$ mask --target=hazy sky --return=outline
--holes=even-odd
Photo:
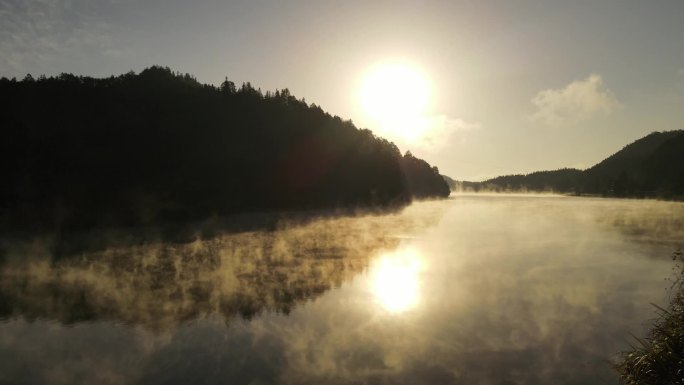
[[[218,84],[226,77],[238,83],[248,81],[264,90],[289,88],[292,93],[362,127],[376,128],[359,107],[358,90],[361,77],[380,62],[407,62],[424,74],[431,87],[431,102],[426,113],[434,127],[422,141],[412,144],[390,136],[402,150],[411,150],[456,179],[475,180],[496,175],[566,167],[589,167],[632,141],[651,132],[684,128],[684,1],[550,1],[328,1],[108,0],[0,0],[0,76],[51,75],[63,72],[96,76],[110,76],[158,64],[195,75],[202,82]]]

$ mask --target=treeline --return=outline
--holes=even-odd
[[[227,80],[218,87],[199,83],[191,75],[175,73],[168,68],[152,67],[141,72],[101,79],[64,74],[49,78],[0,79],[0,108],[1,114],[0,168],[3,178],[0,188],[0,228],[27,230],[178,222],[252,211],[405,205],[412,199],[448,196],[449,192],[437,169],[408,153],[403,156],[394,144],[304,101],[296,98],[287,90],[263,93],[246,82],[239,87]]]
[[[498,177],[481,182],[463,182],[455,187],[477,191],[518,191],[555,192],[582,195],[593,195],[617,197],[684,199],[684,130],[664,132],[654,132],[628,145],[603,161],[586,170],[568,169],[535,172],[527,175],[510,175]]]
[[[553,171],[543,171],[535,172],[525,175],[512,175],[500,176],[486,181],[482,183],[487,189],[498,190],[507,190],[520,191],[524,190],[537,191],[542,191],[575,192],[576,187],[580,185],[583,173],[581,170],[565,168]]]

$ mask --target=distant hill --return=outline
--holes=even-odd
[[[302,100],[297,99],[287,90],[263,93],[247,83],[239,87],[227,80],[219,87],[199,83],[191,75],[175,73],[168,68],[152,67],[140,72],[102,79],[63,74],[57,77],[18,80],[0,79],[0,134],[0,170],[3,180],[0,186],[0,229],[43,229],[178,222],[251,211],[363,207],[404,206],[412,198],[448,197],[449,189],[436,168],[408,153],[403,156],[394,144]]]
[[[550,191],[583,195],[594,195],[624,197],[649,197],[671,199],[684,199],[684,130],[664,132],[654,132],[634,142],[587,170],[568,169],[535,172],[527,175],[510,175],[497,177],[483,182],[464,182],[474,190],[517,191]]]
[[[445,181],[449,187],[452,191],[458,190],[459,186],[459,181],[455,180],[450,177],[446,175],[442,175],[442,177]]]
[[[540,171],[524,175],[511,175],[498,177],[482,182],[489,186],[494,186],[499,187],[504,185],[506,189],[517,190],[548,191],[567,191],[574,190],[581,182],[583,172],[576,169],[562,169],[553,171]]]
[[[675,197],[684,197],[684,130],[664,132],[655,132],[630,144],[598,164],[586,170],[583,187],[583,192],[615,196],[634,196],[638,197],[649,196],[670,198]]]

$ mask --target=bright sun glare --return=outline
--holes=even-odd
[[[431,92],[429,83],[424,75],[415,67],[405,63],[386,63],[375,67],[364,76],[360,84],[358,98],[364,113],[383,134],[411,143],[419,141],[428,128],[429,123],[426,114],[430,102]]]
[[[374,294],[380,305],[390,312],[397,313],[408,310],[416,306],[419,300],[419,272],[421,268],[421,264],[417,255],[411,251],[404,251],[400,253],[384,255],[377,263],[373,271],[372,285]]]

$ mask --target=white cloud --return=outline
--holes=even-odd
[[[418,144],[422,147],[432,150],[437,150],[445,146],[449,141],[450,136],[457,132],[464,132],[476,130],[481,127],[479,123],[474,123],[468,122],[460,118],[453,118],[443,114],[428,116],[427,119],[427,127]]]
[[[424,114],[412,116],[398,114],[389,118],[384,121],[376,123],[377,130],[376,133],[380,136],[395,142],[401,147],[406,146],[432,151],[439,150],[449,144],[452,136],[457,132],[466,133],[480,128],[480,124],[468,122],[460,118],[454,118],[444,114]]]
[[[478,123],[474,123],[468,122],[460,118],[452,118],[445,115],[438,115],[432,117],[433,124],[437,127],[440,127],[442,130],[450,132],[457,131],[470,131],[478,129],[482,126]]]
[[[600,114],[609,114],[619,108],[620,104],[610,90],[606,88],[600,75],[592,74],[587,79],[574,81],[561,89],[550,89],[541,91],[530,101],[538,108],[531,116],[532,120],[551,126],[555,126],[575,123]]]

